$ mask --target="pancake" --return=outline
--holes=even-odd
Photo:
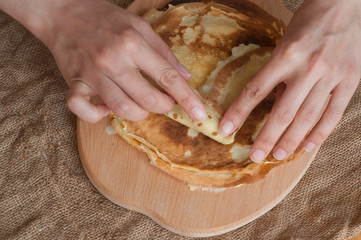
[[[186,68],[192,72],[193,76],[188,82],[195,90],[207,80],[207,76],[213,71],[219,61],[226,60],[232,53],[232,49],[242,43],[247,45],[251,43],[263,46],[273,47],[283,34],[284,24],[278,20],[274,18],[258,7],[246,1],[219,1],[229,3],[233,8],[212,1],[207,3],[196,2],[192,3],[182,4],[175,6],[169,5],[168,9],[164,11],[160,11],[153,9],[145,13],[143,17],[149,21],[153,28],[171,48],[178,59]]]
[[[112,126],[128,143],[147,154],[152,165],[190,185],[211,189],[226,188],[256,181],[264,176],[274,167],[298,157],[303,152],[298,150],[287,159],[279,162],[270,155],[261,163],[255,163],[251,161],[249,155],[252,144],[267,118],[275,100],[275,93],[271,92],[252,112],[244,123],[232,136],[224,137],[219,133],[219,122],[224,113],[247,82],[269,59],[273,48],[282,34],[283,28],[281,23],[253,5],[243,4],[239,9],[236,5],[227,6],[212,2],[207,3],[191,3],[171,6],[165,11],[152,10],[145,14],[145,18],[149,21],[154,29],[169,45],[181,63],[191,71],[194,77],[188,82],[200,97],[206,107],[208,118],[201,123],[194,121],[176,104],[170,113],[163,115],[151,113],[145,120],[138,122],[131,122],[116,116],[112,115]]]

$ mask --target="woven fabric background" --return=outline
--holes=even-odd
[[[174,234],[162,228],[146,216],[120,207],[107,200],[92,186],[83,169],[79,157],[76,139],[76,118],[66,107],[67,86],[62,78],[50,53],[43,44],[12,18],[0,11],[0,187],[0,239],[189,239]],[[323,145],[312,165],[295,189],[279,204],[265,215],[241,228],[212,239],[345,239],[361,232],[361,86],[359,86],[348,107],[342,120],[330,138]],[[298,6],[296,1],[285,1],[286,6],[294,10]],[[120,6],[124,7],[131,1],[112,1]]]
[[[288,9],[289,10],[294,13],[295,13],[298,7],[302,4],[303,0],[282,0],[283,3]]]

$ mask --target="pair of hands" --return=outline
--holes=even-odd
[[[86,0],[82,1],[70,0],[59,1],[35,0],[31,2],[27,0],[2,0],[0,8],[15,18],[37,36],[49,48],[70,88],[67,102],[70,109],[84,121],[95,122],[107,115],[110,109],[117,115],[129,120],[138,121],[146,118],[148,112],[163,113],[170,111],[175,101],[179,103],[185,111],[197,121],[202,121],[206,116],[204,106],[186,82],[191,76],[190,72],[181,65],[168,47],[145,20],[107,2],[99,0]],[[225,135],[231,134],[242,123],[257,104],[264,99],[273,88],[277,87],[276,101],[267,121],[254,143],[251,152],[251,158],[256,162],[262,161],[272,150],[275,158],[281,160],[287,158],[297,147],[317,120],[319,113],[331,92],[332,96],[321,118],[306,138],[304,149],[311,151],[325,141],[340,120],[347,105],[358,85],[361,74],[361,0],[305,0],[291,21],[284,36],[275,49],[269,62],[251,80],[242,90],[240,94],[226,112],[220,124],[221,132]],[[142,78],[139,70],[143,71],[156,81],[168,94],[162,93]],[[89,99],[98,94],[106,104],[91,105]]]

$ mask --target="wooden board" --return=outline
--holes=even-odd
[[[348,240],[361,240],[361,233],[355,236]]]
[[[147,156],[130,146],[117,135],[108,135],[105,130],[110,123],[108,118],[94,124],[88,124],[78,119],[77,131],[80,156],[85,170],[92,183],[102,194],[115,203],[123,207],[145,214],[167,229],[185,236],[211,236],[227,232],[237,228],[255,219],[268,211],[283,199],[299,181],[309,166],[316,153],[306,153],[297,161],[285,164],[272,170],[264,179],[252,184],[244,185],[217,194],[198,190],[191,192],[187,185],[150,165]],[[275,1],[265,0],[254,0],[261,6],[275,16],[287,23],[292,15],[283,6],[280,0]],[[151,6],[162,7],[169,1],[136,1],[128,8],[135,13],[141,13]]]
[[[272,208],[288,194],[301,178],[315,156],[315,152],[305,154],[297,161],[285,164],[274,169],[264,179],[252,184],[245,185],[219,193],[203,192],[199,190],[191,192],[187,185],[156,168],[149,164],[149,160],[145,154],[140,152],[129,145],[117,135],[108,135],[105,130],[109,123],[109,119],[105,119],[95,124],[89,124],[78,120],[78,140],[80,156],[85,170],[92,183],[102,194],[115,203],[123,207],[145,214],[167,229],[182,235],[191,236],[210,236],[220,234],[237,228],[257,218]]]

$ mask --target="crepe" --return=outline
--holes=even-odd
[[[262,43],[263,46],[273,46],[281,35],[283,31],[282,26],[278,20],[268,21],[270,17],[258,8],[254,9],[254,5],[246,4],[240,10],[240,12],[233,8],[213,2],[205,4],[201,3],[182,4],[175,7],[170,5],[166,11],[158,11],[154,9],[147,12],[144,16],[151,24],[154,29],[171,47],[176,56],[185,67],[191,71],[193,76],[188,82],[194,89],[198,89],[204,82],[220,61],[224,60],[230,56],[233,48],[233,57],[238,57],[258,46],[252,44],[247,46],[243,45],[238,48],[234,48],[241,43],[247,44],[251,41],[256,44]],[[171,111],[167,116],[189,127],[201,132],[207,136],[223,144],[229,144],[233,142],[235,133],[226,137],[222,136],[218,130],[221,116],[219,109],[214,109],[214,104],[208,105],[207,101],[201,97],[206,109],[208,117],[204,122],[200,123],[193,121],[182,109],[179,105],[175,105]],[[267,31],[267,35],[263,34]]]
[[[193,76],[188,82],[195,90],[207,80],[207,76],[213,71],[219,61],[225,60],[232,54],[231,50],[242,43],[247,45],[251,43],[263,46],[273,47],[283,34],[284,24],[253,4],[246,1],[227,1],[220,1],[220,2],[229,3],[233,8],[214,2],[203,3],[197,2],[174,6],[170,5],[167,10],[163,11],[152,9],[145,13],[143,17],[149,21],[153,28],[171,48],[178,59],[186,68],[192,72]],[[233,2],[237,3],[235,6]]]
[[[273,167],[298,157],[302,153],[299,151],[283,161],[276,160],[270,155],[261,163],[255,163],[250,160],[249,153],[254,140],[265,122],[274,102],[275,96],[274,91],[254,109],[240,129],[232,136],[225,138],[219,134],[219,121],[225,111],[251,77],[266,63],[270,56],[274,45],[282,35],[283,27],[279,22],[252,5],[244,5],[238,9],[211,2],[209,3],[193,3],[171,6],[165,11],[152,10],[144,15],[154,29],[170,46],[181,63],[191,71],[193,76],[189,83],[192,88],[199,94],[207,109],[207,119],[201,123],[195,122],[177,105],[166,115],[150,113],[146,120],[138,122],[131,122],[112,115],[112,125],[116,130],[128,143],[147,154],[151,164],[192,186],[214,189],[226,188],[255,181],[265,176]]]

